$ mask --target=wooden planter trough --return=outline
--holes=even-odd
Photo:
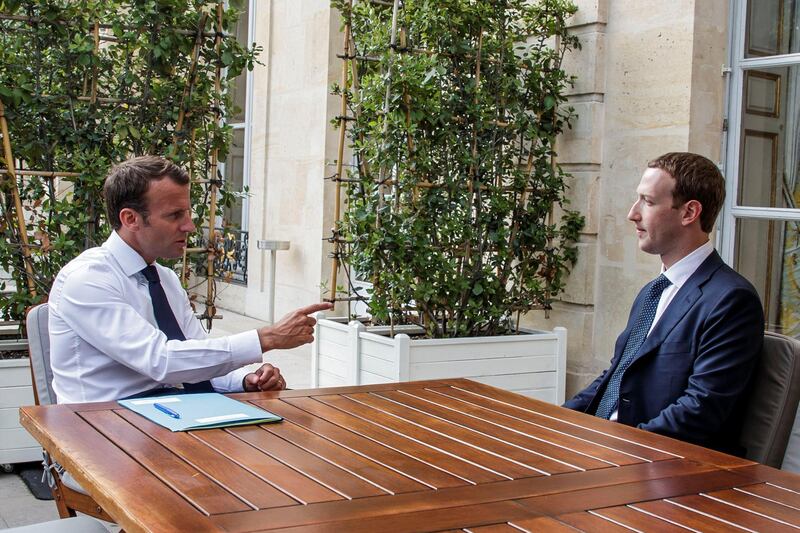
[[[34,399],[31,378],[30,363],[28,358],[16,358],[14,359],[0,359],[0,464],[9,464],[41,460],[42,454],[40,446],[21,426],[19,422],[19,406],[35,404]],[[15,351],[27,349],[27,341],[11,340],[0,340],[0,351]]]
[[[564,402],[565,388],[567,329],[558,326],[552,331],[529,331],[522,335],[447,339],[412,339],[408,334],[400,333],[391,338],[386,334],[388,327],[366,327],[359,321],[346,322],[345,318],[325,318],[323,313],[317,315],[312,353],[312,387],[342,386],[433,379],[463,377],[553,403],[560,404]]]

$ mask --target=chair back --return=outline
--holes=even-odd
[[[48,304],[44,303],[33,307],[29,312],[26,319],[31,368],[34,376],[34,385],[38,394],[39,404],[46,405],[57,403],[55,394],[52,388],[52,381],[53,377],[50,362],[50,346],[48,322]]]
[[[798,409],[790,437],[788,442],[781,469],[792,472],[800,473],[800,409]]]
[[[746,407],[740,443],[746,450],[746,458],[777,468],[781,466],[795,419],[800,398],[800,340],[775,333],[765,332],[761,356],[755,371],[750,398]]]

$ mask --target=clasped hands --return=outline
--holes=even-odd
[[[254,372],[247,374],[244,378],[242,383],[244,392],[270,391],[283,390],[287,387],[284,377],[280,373],[280,369],[266,362]]]

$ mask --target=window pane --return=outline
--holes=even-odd
[[[745,39],[745,58],[768,56],[798,52],[798,33],[800,29],[798,9],[798,0],[748,0],[747,11],[747,21]]]
[[[744,206],[763,207],[796,207],[800,198],[800,187],[798,173],[800,162],[800,66],[792,66],[758,70],[749,70],[744,72],[741,143],[740,148],[740,166],[737,203]]]
[[[224,175],[227,189],[233,192],[241,192],[243,188],[244,178],[244,128],[236,128],[233,133],[233,137],[228,156],[225,162]],[[247,229],[241,227],[243,219],[242,216],[242,209],[243,201],[241,197],[237,197],[232,207],[225,207],[224,212],[224,216],[225,222],[238,229]]]
[[[245,114],[247,98],[247,88],[246,84],[247,68],[232,81],[233,101],[234,109],[230,110],[228,118],[228,122],[233,123],[241,123],[245,121]],[[243,2],[243,11],[240,15],[234,31],[235,38],[241,45],[245,47],[249,46],[248,25],[248,14],[249,2]]]
[[[735,269],[748,279],[756,287],[765,310],[767,329],[795,337],[800,337],[800,222],[792,221],[749,219],[737,220]]]

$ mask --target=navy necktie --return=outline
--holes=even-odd
[[[665,288],[671,284],[670,280],[662,274],[652,281],[646,289],[646,295],[641,310],[631,331],[621,357],[609,381],[596,411],[596,416],[608,419],[617,407],[619,396],[619,389],[622,376],[629,366],[647,336],[655,316],[661,294]]]
[[[149,265],[140,271],[148,282],[148,286],[156,321],[160,330],[167,336],[168,340],[186,340],[185,336],[180,327],[172,311],[163,288],[155,265]],[[213,388],[209,380],[196,383],[183,383],[184,390],[191,393],[204,392],[213,392]]]

